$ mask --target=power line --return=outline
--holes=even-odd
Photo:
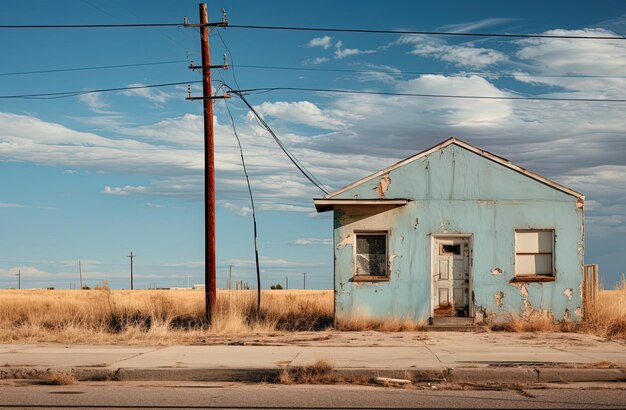
[[[487,77],[504,77],[508,78],[523,77],[552,78],[583,78],[606,79],[621,79],[626,78],[626,75],[598,75],[570,74],[566,75],[546,74],[510,73],[486,72],[462,72],[454,73],[442,71],[422,71],[400,70],[356,69],[341,69],[319,68],[287,66],[251,65],[241,64],[234,64],[232,54],[220,35],[219,37],[226,48],[230,57],[231,64],[229,65],[233,70],[234,75],[234,68],[292,71],[321,72],[354,73],[380,73],[393,75],[398,74],[425,75],[444,75],[450,77],[462,77],[472,75]],[[172,60],[166,61],[110,65],[81,67],[72,67],[56,69],[0,73],[0,76],[10,76],[68,72],[111,69],[172,64],[182,63],[186,63],[188,60]]]
[[[131,28],[154,27],[181,27],[185,25],[182,23],[133,23],[129,24],[69,24],[47,25],[0,25],[0,29],[63,29],[86,28]]]
[[[626,75],[607,76],[601,75],[567,75],[545,74],[511,73],[477,72],[465,72],[453,73],[441,71],[426,72],[422,71],[393,70],[385,70],[373,69],[367,70],[345,69],[316,68],[304,67],[252,65],[231,64],[231,67],[251,69],[283,70],[288,71],[327,72],[352,73],[380,73],[393,75],[398,74],[425,75],[444,75],[450,77],[463,77],[473,75],[485,77],[508,77],[512,78],[517,77],[557,78],[596,78],[617,79],[626,78]]]
[[[257,231],[256,210],[248,172],[247,169],[242,146],[238,132],[237,132],[234,119],[229,107],[226,99],[223,99],[224,103],[231,121],[232,128],[237,141],[240,153],[242,165],[247,184],[250,199],[253,223],[253,235],[255,255],[255,262],[257,281],[257,286],[259,290],[261,286],[260,267],[259,262],[258,239]],[[257,306],[258,309],[261,306]]]
[[[111,69],[132,67],[147,66],[162,65],[180,63],[184,63],[188,60],[172,60],[170,61],[151,62],[111,65],[99,66],[79,67],[55,69],[44,70],[40,70],[16,72],[10,72],[0,73],[0,76],[29,75],[34,74],[56,73],[63,72],[85,71],[92,70],[96,70]]]
[[[282,26],[241,25],[229,25],[228,28],[250,29],[273,30],[307,31],[324,32],[368,33],[373,34],[400,34],[421,35],[444,36],[473,37],[491,37],[514,38],[537,38],[560,39],[579,39],[602,40],[626,40],[626,37],[618,36],[581,36],[548,34],[520,34],[498,33],[478,33],[456,32],[428,31],[396,30],[362,29],[318,27]]]
[[[307,170],[304,166],[287,148],[255,109],[245,98],[239,90],[234,90],[229,85],[225,85],[233,94],[240,98],[243,102],[254,115],[258,122],[265,130],[269,132],[281,149],[287,156],[290,160],[307,179],[319,189],[326,194],[330,193],[317,178]]]
[[[624,103],[626,99],[573,98],[545,97],[521,96],[490,96],[468,95],[436,94],[410,93],[353,90],[341,89],[314,88],[298,87],[264,87],[236,90],[229,87],[230,91],[238,96],[251,93],[263,93],[277,91],[296,91],[319,92],[353,94],[377,95],[430,98],[480,99],[489,100],[518,100],[541,101],[582,102],[591,102]],[[193,81],[175,82],[146,85],[121,87],[101,89],[47,93],[22,94],[14,95],[0,95],[0,99],[50,99],[65,98],[88,94],[129,90],[166,87],[170,86],[194,84],[203,82],[198,80]]]
[[[257,92],[288,91],[297,91],[320,92],[334,93],[357,94],[395,96],[431,98],[479,99],[492,100],[520,100],[543,101],[558,101],[581,102],[606,102],[625,103],[626,99],[607,99],[585,98],[569,98],[547,97],[517,96],[488,96],[466,95],[432,94],[371,91],[351,90],[339,89],[309,88],[301,87],[266,87],[260,88],[237,90],[232,91],[242,94]]]
[[[175,82],[136,86],[132,86],[111,88],[90,90],[72,91],[49,93],[22,94],[20,95],[0,95],[0,99],[6,99],[29,98],[38,99],[36,98],[47,99],[64,98],[87,94],[109,92],[129,90],[166,87],[171,86],[192,84],[196,83],[200,83],[203,81],[195,80],[193,81]]]
[[[375,34],[397,34],[444,36],[471,37],[489,37],[512,38],[535,38],[558,39],[578,39],[601,40],[626,40],[626,37],[620,36],[581,36],[549,34],[531,34],[521,33],[517,34],[507,33],[478,33],[458,32],[403,30],[369,29],[342,28],[330,27],[275,26],[253,25],[230,25],[229,23],[228,28],[241,29],[277,30],[328,32],[364,33]],[[198,26],[182,23],[129,23],[125,24],[67,24],[45,25],[0,25],[0,29],[72,29],[95,28],[135,28],[158,27],[193,27]]]

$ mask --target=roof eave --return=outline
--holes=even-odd
[[[319,198],[314,200],[314,204],[318,213],[334,210],[336,206],[383,206],[398,207],[407,205],[412,200],[405,198],[381,199],[339,199]]]

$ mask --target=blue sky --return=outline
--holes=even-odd
[[[85,281],[92,286],[105,279],[115,287],[129,287],[127,254],[135,252],[135,286],[182,286],[203,281],[202,123],[200,103],[185,101],[186,86],[96,94],[60,99],[0,99],[0,287],[14,287],[21,269],[23,287],[57,286],[64,289],[78,282],[77,260],[82,260]],[[626,104],[430,99],[295,92],[277,92],[253,95],[248,98],[295,155],[330,189],[338,188],[454,135],[586,194],[586,262],[599,264],[605,286],[612,287],[626,266]],[[233,73],[242,88],[282,86],[496,96],[525,95],[626,99],[626,50],[626,41],[471,38],[247,30],[228,28],[219,32],[232,53],[233,64],[350,70],[359,72],[276,70],[241,67],[213,75],[236,88]],[[79,90],[198,80],[200,75],[186,69],[190,61],[200,63],[198,30],[177,27],[79,30],[0,30],[0,95]],[[255,1],[215,1],[208,4],[210,20],[218,20],[223,6],[232,24],[286,25],[418,30],[613,35],[626,35],[626,5],[620,1],[483,2]],[[242,138],[258,208],[260,254],[264,288],[289,278],[290,287],[302,287],[302,272],[307,272],[307,287],[330,288],[332,281],[331,214],[315,214],[311,198],[321,196],[293,167],[239,101],[229,102]],[[251,216],[238,150],[223,103],[216,103],[218,286],[225,286],[230,264],[234,279],[254,283]],[[196,1],[63,1],[2,2],[0,24],[45,24],[182,22],[185,15],[194,23],[199,18]],[[157,62],[149,66],[25,75],[6,75],[14,72]],[[212,57],[219,62],[226,49],[215,31],[211,36]],[[596,75],[615,78],[549,77],[545,75]]]

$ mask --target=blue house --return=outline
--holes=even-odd
[[[452,138],[315,201],[317,212],[334,211],[334,280],[336,321],[364,315],[375,319],[398,318],[436,322],[438,318],[453,317],[476,323],[507,321],[513,316],[529,318],[547,315],[555,320],[578,321],[582,315],[581,287],[583,274],[584,236],[583,214],[584,198],[582,194],[514,164],[507,160],[457,139]]]

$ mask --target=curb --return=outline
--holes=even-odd
[[[442,369],[392,369],[346,368],[333,369],[327,374],[339,380],[372,380],[378,377],[412,380],[414,382],[458,382],[492,384],[522,384],[572,382],[626,382],[626,368],[599,369],[595,368],[560,368],[530,367],[508,368],[466,367]],[[0,367],[0,380],[44,380],[56,372],[69,373],[79,381],[194,381],[217,382],[272,382],[278,380],[284,368],[242,368],[236,369],[214,368],[142,368],[68,367],[49,368],[37,367]]]

